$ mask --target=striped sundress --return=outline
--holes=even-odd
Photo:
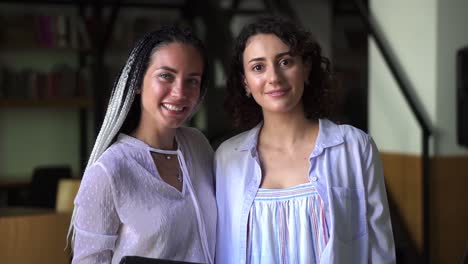
[[[310,183],[306,183],[289,188],[281,189],[259,189],[252,206],[249,215],[247,246],[247,263],[253,264],[260,263],[319,263],[322,252],[328,241],[329,235],[325,214],[324,205],[315,187]]]

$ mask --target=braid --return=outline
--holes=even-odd
[[[93,165],[115,139],[119,132],[130,133],[135,129],[138,124],[141,112],[139,96],[136,91],[141,88],[143,80],[146,70],[150,64],[152,56],[160,47],[176,42],[184,43],[194,46],[200,53],[204,62],[204,69],[207,69],[207,59],[205,50],[202,42],[187,29],[183,30],[173,26],[168,26],[146,34],[136,43],[113,86],[104,119],[88,161],[86,169]],[[72,215],[67,237],[67,244],[71,234],[71,243],[73,248],[75,234],[74,225],[76,210],[75,208]],[[199,103],[206,92],[206,71],[203,72]]]

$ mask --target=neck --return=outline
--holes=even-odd
[[[151,128],[147,126],[142,126],[140,122],[140,124],[131,135],[144,142],[150,146],[157,149],[171,150],[175,150],[177,147],[175,141],[175,136],[176,128],[163,129],[165,130],[159,129]]]
[[[305,142],[314,142],[318,134],[319,125],[318,120],[307,120],[303,112],[302,113],[294,114],[289,113],[269,115],[264,115],[264,123],[260,135],[260,142],[272,145],[282,146],[282,148],[289,148],[294,149],[294,147]]]

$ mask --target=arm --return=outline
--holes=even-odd
[[[373,140],[369,136],[366,147],[365,168],[367,200],[367,217],[369,240],[369,263],[394,263],[396,262],[394,242],[386,192],[382,165],[377,148]]]
[[[98,162],[86,170],[80,189],[75,200],[76,213],[74,222],[75,236],[73,252],[74,254],[72,264],[96,263],[111,263],[112,256],[120,221],[115,208],[110,180],[104,168]]]

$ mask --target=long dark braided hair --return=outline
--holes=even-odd
[[[157,52],[159,48],[172,43],[181,43],[193,46],[200,54],[203,60],[204,71],[201,80],[199,104],[203,99],[207,89],[207,68],[208,63],[205,49],[202,41],[198,38],[188,29],[182,29],[172,25],[162,27],[158,30],[146,34],[136,42],[125,64],[121,70],[113,86],[105,116],[99,133],[88,161],[87,167],[91,166],[102,154],[115,139],[119,132],[121,132],[129,134],[135,130],[139,122],[141,111],[141,97],[137,92],[141,87],[145,73],[151,62],[152,55]],[[73,226],[75,213],[74,209],[69,229],[68,236],[73,233],[72,238],[72,245],[74,240],[74,233]]]

